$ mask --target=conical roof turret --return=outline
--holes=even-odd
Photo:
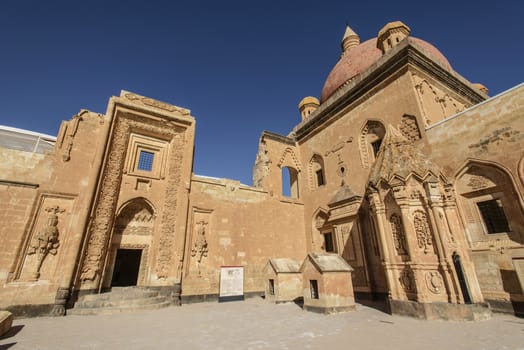
[[[348,26],[346,26],[345,32],[341,43],[343,54],[349,50],[350,49],[359,45],[360,43],[360,37]]]

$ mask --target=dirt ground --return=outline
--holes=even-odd
[[[72,316],[52,318],[15,319],[11,332],[0,339],[0,349],[188,349],[244,349],[404,349],[524,349],[524,319],[508,315],[495,314],[491,320],[475,322],[423,321],[405,317],[392,316],[362,305],[357,305],[357,311],[328,316],[304,311],[294,304],[270,304],[261,299],[255,298],[240,302],[192,304],[152,311],[102,316]]]

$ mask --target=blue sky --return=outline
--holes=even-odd
[[[260,133],[265,130],[286,134],[301,120],[296,106],[305,95],[319,96],[325,80],[340,55],[340,42],[346,22],[365,40],[375,36],[388,21],[401,20],[412,29],[411,35],[431,42],[446,56],[455,70],[472,82],[481,82],[490,89],[492,96],[524,81],[523,6],[517,1],[482,2],[478,1],[293,1],[197,1],[71,1],[3,0],[0,5],[0,124],[56,135],[61,120],[67,120],[81,109],[105,113],[108,98],[124,89],[190,109],[197,122],[194,172],[201,175],[231,178],[250,184]]]

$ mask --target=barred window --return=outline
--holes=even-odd
[[[148,171],[152,171],[153,167],[154,153],[142,150],[140,150],[139,160],[138,161],[137,170]]]

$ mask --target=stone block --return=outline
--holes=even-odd
[[[7,333],[10,329],[12,324],[13,319],[13,315],[11,312],[7,311],[0,311],[0,336],[2,336]]]

